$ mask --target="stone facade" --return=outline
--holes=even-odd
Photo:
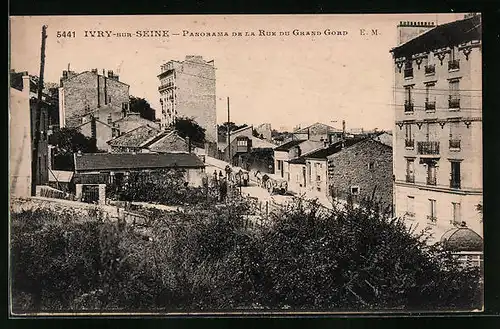
[[[110,104],[119,109],[126,107],[128,110],[129,98],[129,85],[119,81],[118,77],[114,75],[112,71],[108,71],[108,75],[98,74],[96,69],[91,71],[85,71],[79,74],[72,72],[64,71],[59,90],[60,126],[74,127],[81,124],[80,117],[85,114],[98,108]]]
[[[217,126],[216,103],[216,85],[214,61],[204,61],[202,56],[186,56],[185,60],[181,62],[175,61],[168,62],[161,67],[161,73],[157,76],[160,80],[160,85],[159,89],[162,109],[160,117],[162,127],[166,127],[172,124],[176,117],[186,117],[194,119],[200,126],[206,129],[205,133],[207,142],[217,143]]]
[[[176,132],[171,132],[148,146],[148,149],[152,152],[162,153],[183,152],[189,152],[189,146],[187,141],[179,136]]]
[[[465,225],[482,236],[483,232],[481,215],[476,208],[478,204],[482,204],[482,73],[481,18],[477,16],[436,27],[428,33],[417,37],[413,42],[405,43],[393,49],[395,84],[395,125],[393,130],[394,138],[395,215],[407,219],[408,224],[423,229],[430,226],[437,240],[448,230],[460,225]],[[436,45],[430,49],[419,45]]]
[[[328,189],[330,197],[340,198],[346,200],[348,196],[352,196],[354,201],[360,201],[364,199],[371,199],[373,195],[375,201],[382,203],[385,207],[393,205],[393,182],[392,147],[370,139],[366,139],[329,156],[328,159]]]

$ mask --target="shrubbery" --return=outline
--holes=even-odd
[[[423,235],[413,236],[400,221],[383,218],[366,208],[326,211],[314,202],[298,200],[287,208],[273,214],[269,225],[250,227],[244,213],[248,207],[245,203],[220,207],[205,207],[182,213],[157,213],[149,226],[141,228],[126,226],[120,230],[116,224],[95,218],[89,218],[76,222],[45,211],[25,212],[12,215],[12,245],[13,303],[16,311],[119,310],[134,311],[259,309],[318,310],[380,310],[389,309],[424,310],[481,308],[482,294],[479,271],[474,268],[462,268],[452,256],[438,246],[426,246]]]

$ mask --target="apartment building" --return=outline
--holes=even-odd
[[[394,190],[395,212],[397,216],[404,217],[408,223],[421,229],[428,227],[432,228],[434,239],[439,240],[444,233],[456,227],[466,227],[482,235],[482,219],[477,207],[482,204],[482,90],[481,15],[472,15],[461,20],[437,26],[431,23],[419,22],[401,22],[398,26],[398,46],[391,50],[394,61],[395,84],[394,89],[395,118],[393,154],[393,161],[395,180]]]
[[[176,117],[186,117],[194,119],[200,126],[204,128],[207,142],[217,144],[217,122],[216,118],[215,73],[214,61],[205,61],[202,56],[186,56],[185,61],[178,61],[172,60],[166,63],[161,66],[161,73],[157,76],[161,82],[158,88],[160,95],[161,112],[159,116],[162,128],[168,127],[174,122]]]

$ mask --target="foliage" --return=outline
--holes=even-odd
[[[202,127],[192,118],[181,117],[175,119],[174,127],[180,136],[184,138],[189,137],[190,142],[196,145],[203,145],[205,142],[205,132],[206,130]]]
[[[155,121],[155,110],[151,107],[149,103],[146,99],[138,97],[130,96],[130,111],[133,112],[139,113],[142,118],[144,118],[148,120]]]
[[[267,225],[248,225],[249,204],[245,200],[233,201],[221,206],[201,204],[186,211],[174,213],[158,212],[152,215],[149,226],[140,228],[128,225],[121,229],[116,224],[90,217],[64,222],[64,217],[41,211],[16,213],[12,217],[13,297],[16,308],[34,310],[112,309],[128,310],[178,310],[275,309],[381,310],[400,309],[408,311],[455,309],[467,310],[482,307],[479,269],[460,266],[452,255],[438,245],[428,246],[425,241],[426,233],[415,235],[408,231],[401,221],[379,216],[368,203],[365,208],[348,207],[342,210],[325,210],[316,201],[298,200],[273,213]]]
[[[78,128],[70,128],[64,127],[55,131],[49,138],[49,144],[55,146],[53,157],[54,157],[54,169],[59,170],[64,170],[73,171],[74,167],[73,154],[77,152],[88,153],[97,153],[96,139],[87,137],[82,134]]]
[[[132,172],[128,178],[122,186],[111,185],[107,186],[107,195],[113,198],[123,201],[151,202],[168,205],[182,205],[191,203],[206,202],[213,202],[212,198],[204,189],[200,188],[189,187],[185,182],[185,171],[180,169],[168,170],[169,169],[152,172]]]

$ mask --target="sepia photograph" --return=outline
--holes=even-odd
[[[482,101],[482,38],[480,13],[454,13],[448,14],[184,15],[86,16],[11,16],[9,20],[9,307],[10,317],[42,316],[157,315],[374,314],[484,312]]]

